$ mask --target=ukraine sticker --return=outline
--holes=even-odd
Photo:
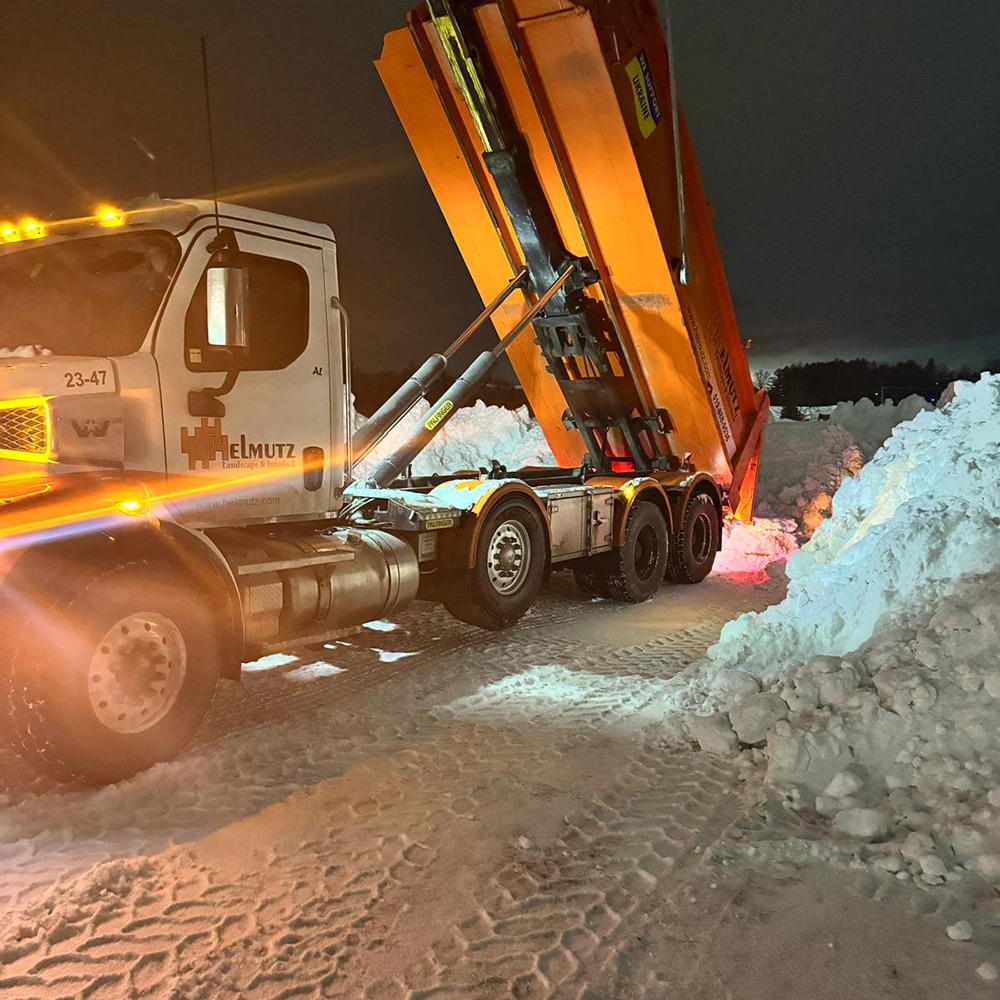
[[[647,56],[643,49],[626,67],[632,89],[640,132],[644,138],[649,138],[662,120],[662,114]]]

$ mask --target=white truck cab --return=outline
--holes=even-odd
[[[193,202],[163,202],[126,215],[115,229],[59,227],[48,237],[4,246],[0,253],[0,352],[35,356],[2,358],[0,380],[0,453],[16,472],[27,455],[40,466],[119,469],[146,480],[176,520],[195,527],[324,516],[339,509],[348,472],[349,402],[347,345],[338,302],[336,247],[330,227],[227,205]],[[207,331],[207,280],[214,246],[223,230],[235,241],[246,276],[245,327],[249,335],[245,347],[212,344]],[[218,396],[229,375],[233,382]]]

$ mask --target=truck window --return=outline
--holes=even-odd
[[[181,254],[177,240],[165,233],[118,233],[111,235],[81,238],[37,246],[18,247],[0,254],[0,350],[9,351],[30,346],[55,355],[109,357],[130,355],[140,349],[163,299]]]
[[[309,322],[308,280],[305,270],[293,262],[244,253],[248,274],[248,299],[247,316],[248,343],[239,365],[242,371],[272,371],[286,368],[303,353],[308,342]],[[188,370],[195,372],[223,372],[233,367],[229,349],[209,345],[207,325],[207,277],[203,274],[188,310],[185,323],[185,359]]]

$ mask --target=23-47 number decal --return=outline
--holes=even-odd
[[[66,388],[83,387],[87,385],[102,386],[106,386],[108,370],[95,370],[87,374],[80,372],[64,372],[63,375],[66,381]]]

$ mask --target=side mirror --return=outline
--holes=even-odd
[[[207,287],[207,322],[208,344],[214,347],[243,349],[247,347],[246,309],[248,296],[248,276],[245,268],[226,262],[209,264],[206,275]]]

